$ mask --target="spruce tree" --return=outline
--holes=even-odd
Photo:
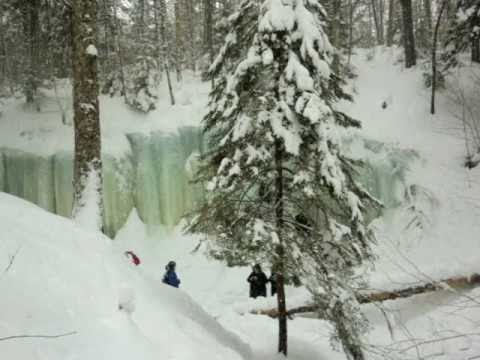
[[[458,8],[457,17],[453,20],[447,36],[447,45],[449,45],[449,50],[447,54],[448,66],[457,65],[457,60],[456,55],[471,47],[471,59],[475,62],[480,62],[480,0],[460,0],[458,3]]]
[[[266,0],[260,8],[256,1],[248,0],[242,3],[237,13],[231,16],[230,34],[210,70],[218,80],[212,92],[209,111],[203,122],[211,150],[203,157],[203,164],[197,176],[198,181],[207,184],[208,195],[206,201],[194,216],[190,228],[192,232],[208,234],[212,239],[212,253],[233,265],[257,262],[272,266],[278,276],[279,352],[287,354],[287,326],[284,281],[297,277],[311,291],[314,300],[322,306],[321,316],[336,324],[334,338],[340,340],[346,353],[353,359],[363,359],[361,336],[365,323],[353,290],[358,279],[354,277],[354,269],[372,257],[371,246],[373,239],[367,228],[365,212],[379,204],[354,180],[355,168],[361,164],[346,157],[340,150],[340,135],[343,127],[359,124],[334,108],[336,103],[343,94],[339,89],[339,77],[330,70],[334,51],[324,31],[326,15],[318,0]]]

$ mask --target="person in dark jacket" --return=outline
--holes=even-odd
[[[256,263],[253,267],[252,273],[248,276],[247,280],[250,284],[250,297],[255,298],[259,296],[267,297],[267,290],[266,285],[268,282],[268,278],[262,270],[260,265]]]
[[[174,261],[170,261],[167,265],[165,269],[166,269],[166,273],[165,273],[162,281],[166,284],[174,287],[178,288],[181,282],[177,275],[175,271],[176,267],[176,263]]]

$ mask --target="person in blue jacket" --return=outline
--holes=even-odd
[[[174,261],[170,261],[165,267],[166,271],[163,278],[163,283],[167,284],[174,287],[178,288],[180,284],[180,280],[175,272],[176,264]]]

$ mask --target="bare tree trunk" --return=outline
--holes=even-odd
[[[279,327],[278,352],[287,356],[288,347],[287,315],[284,282],[284,248],[282,244],[283,232],[283,218],[284,214],[283,191],[283,164],[282,166],[283,155],[280,141],[278,139],[275,144],[275,162],[277,175],[275,184],[276,198],[276,222],[277,234],[279,239],[279,243],[276,249],[277,293],[277,303]]]
[[[472,39],[471,50],[471,60],[474,62],[480,63],[480,37],[477,36],[476,38]]]
[[[95,226],[101,228],[103,211],[102,192],[102,183],[101,140],[100,130],[97,75],[96,18],[96,0],[75,0],[72,5],[73,77],[73,96],[75,143],[74,170],[74,205],[73,216],[77,218],[81,216],[82,210],[87,208],[96,211],[90,215],[98,217],[97,219],[91,219],[92,224],[95,220]]]
[[[28,57],[27,75],[24,84],[24,91],[27,103],[33,103],[37,87],[37,67],[39,66],[38,61],[39,12],[39,4],[38,0],[32,0],[28,1],[25,1],[24,18],[24,29],[25,43],[29,49],[27,51]]]
[[[6,43],[5,38],[5,32],[4,27],[3,18],[0,17],[0,87],[6,83],[8,70],[8,56]]]
[[[384,22],[385,14],[385,0],[379,0],[379,22],[381,33],[381,44],[383,45],[385,42],[385,20]]]
[[[331,14],[333,14],[331,18],[330,25],[330,32],[329,37],[334,48],[339,49],[341,46],[340,41],[341,13],[341,0],[331,0],[330,7],[331,5]],[[340,67],[340,58],[338,52],[333,53],[332,68],[334,72],[338,72]]]
[[[389,0],[388,16],[387,33],[386,45],[389,47],[393,45],[394,36],[395,32],[395,14],[396,16],[395,7],[395,0]]]
[[[177,80],[179,83],[182,79],[182,65],[183,61],[182,61],[184,50],[183,45],[183,41],[182,16],[182,8],[180,0],[175,0],[174,8],[175,28],[175,67]]]
[[[412,67],[416,65],[416,54],[414,34],[413,21],[412,0],[400,0],[402,11],[403,33],[403,38],[405,57],[405,67],[408,68]]]
[[[457,2],[454,0],[449,0],[446,7],[446,14],[445,12],[446,17],[446,21],[448,22],[454,19],[455,19],[457,10],[456,6]]]
[[[376,33],[377,43],[381,46],[384,42],[383,22],[380,18],[384,15],[381,15],[380,11],[383,11],[379,5],[377,9],[378,4],[376,0],[371,0],[371,4],[373,15]]]
[[[437,78],[437,70],[436,53],[438,33],[439,28],[442,16],[448,0],[444,0],[441,5],[435,26],[432,43],[432,82],[431,87],[432,85],[431,100],[431,106],[430,111],[432,115],[435,114],[435,101]]]
[[[166,36],[166,32],[167,10],[165,0],[154,0],[154,8],[157,46],[161,42],[162,47],[157,48],[160,53],[158,61],[162,61],[164,70],[166,75],[169,92],[171,103],[171,105],[175,105],[175,99],[171,80],[170,75],[169,63],[170,55],[167,37]]]
[[[282,353],[286,356],[288,352],[288,337],[287,316],[286,301],[284,281],[284,276],[281,272],[277,277],[277,304],[279,327],[278,350],[279,353]],[[283,270],[280,271],[283,272]]]
[[[213,39],[213,0],[204,0],[204,36],[203,41],[204,49],[204,53],[208,55],[209,65],[213,63],[214,58]],[[212,76],[211,80],[212,84],[212,89],[214,85],[214,79]]]
[[[124,57],[123,48],[121,43],[122,33],[122,25],[119,23],[117,11],[117,0],[113,0],[113,11],[114,23],[113,21],[114,27],[113,36],[119,63],[120,71],[120,79],[122,88],[121,92],[124,98],[125,103],[129,104],[129,101],[126,86],[124,64]]]
[[[374,24],[373,25],[374,20],[373,19],[374,17],[372,13],[372,9],[371,6],[367,6],[368,14],[368,32],[369,36],[368,41],[371,45],[372,47],[375,46],[375,39],[372,34],[373,34]]]
[[[429,36],[431,36],[431,34],[433,27],[432,22],[433,24],[432,17],[432,7],[431,0],[423,0],[424,11],[426,26]]]
[[[103,22],[103,34],[105,46],[105,52],[103,64],[102,69],[103,73],[108,74],[111,70],[113,65],[110,60],[110,42],[111,44],[110,38],[111,28],[110,23],[111,25],[110,10],[108,0],[102,0],[103,12],[103,18],[100,19],[101,22]]]
[[[349,0],[348,7],[349,30],[348,33],[348,50],[347,48],[348,54],[348,65],[350,65],[353,48],[353,38],[354,16],[355,6],[353,0]]]
[[[196,62],[195,39],[195,34],[194,11],[193,0],[186,0],[186,20],[187,24],[186,28],[188,29],[189,45],[189,66],[192,71],[196,71]]]
[[[138,0],[138,17],[135,22],[137,33],[138,40],[139,40],[143,42],[144,38],[145,29],[146,25],[145,20],[145,0]]]

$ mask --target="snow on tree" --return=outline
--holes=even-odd
[[[471,46],[472,61],[480,62],[480,0],[460,0],[458,6],[457,15],[448,33],[447,43],[450,47],[448,54],[448,66],[456,65],[456,60],[455,56],[459,53],[464,51]]]
[[[232,265],[259,262],[273,266],[278,275],[279,351],[287,354],[284,282],[297,277],[312,293],[314,301],[322,306],[320,315],[336,324],[335,338],[340,340],[346,353],[353,359],[363,359],[361,335],[366,325],[353,291],[359,279],[355,275],[356,267],[372,258],[371,246],[373,238],[367,227],[366,211],[379,205],[354,179],[355,168],[362,163],[347,158],[340,150],[342,128],[359,124],[336,109],[335,103],[344,92],[338,91],[339,77],[330,70],[334,51],[324,31],[326,15],[318,0],[266,0],[259,8],[256,1],[246,0],[230,18],[230,32],[210,70],[218,79],[212,92],[209,111],[204,120],[204,127],[210,142],[210,152],[204,156],[197,180],[207,184],[207,200],[192,219],[190,231],[209,234],[213,240],[212,252]]]
[[[130,65],[127,69],[126,84],[127,82],[128,103],[133,109],[146,113],[155,109],[156,103],[158,101],[157,86],[159,75],[157,69],[157,62],[153,56],[145,55],[139,55],[135,64]]]

